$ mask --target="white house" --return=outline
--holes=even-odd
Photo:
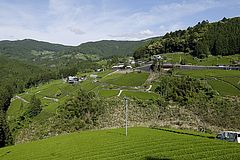
[[[68,76],[67,81],[69,83],[73,84],[74,83],[78,83],[79,82],[79,78],[78,78],[74,76]]]

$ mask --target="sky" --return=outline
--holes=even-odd
[[[68,45],[78,45],[84,42],[103,40],[136,40],[145,39],[150,37],[161,36],[168,32],[186,28],[194,25],[203,20],[208,20],[212,22],[220,20],[224,17],[230,18],[240,16],[240,0],[152,0],[0,0],[0,40],[9,40],[32,39]]]

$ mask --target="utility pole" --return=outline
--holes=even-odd
[[[127,137],[128,133],[128,98],[127,97],[123,98],[125,99],[125,134]]]

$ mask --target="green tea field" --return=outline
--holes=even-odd
[[[101,82],[103,82],[115,85],[122,86],[141,86],[147,79],[149,75],[149,73],[141,72],[143,73],[132,72],[130,73],[115,73],[110,76],[108,76],[102,79]]]
[[[219,94],[224,96],[226,95],[235,96],[239,96],[240,94],[240,71],[236,70],[180,70],[176,73],[180,75],[185,75],[190,76],[195,78],[204,79],[210,84],[212,88],[218,92]]]
[[[74,160],[107,159],[122,160],[131,159],[154,160],[194,160],[198,159],[213,160],[228,160],[226,159],[236,160],[240,159],[240,145],[236,143],[226,142],[214,139],[210,139],[201,134],[200,135],[196,134],[189,135],[188,132],[184,134],[160,130],[147,128],[130,128],[127,137],[125,135],[124,129],[117,129],[94,131],[87,131],[54,137],[38,141],[2,148],[0,150],[0,159],[9,160],[54,160]]]

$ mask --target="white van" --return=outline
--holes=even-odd
[[[228,131],[225,131],[221,132],[217,135],[217,139],[219,139],[231,142],[235,142],[240,143],[240,132]]]

